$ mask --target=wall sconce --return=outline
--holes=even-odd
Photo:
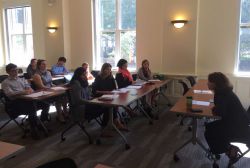
[[[174,20],[170,22],[174,25],[175,28],[179,28],[178,29],[183,27],[188,21],[186,20]]]
[[[56,32],[58,28],[59,27],[47,27],[47,28],[50,34],[51,33],[52,34]]]

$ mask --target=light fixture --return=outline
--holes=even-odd
[[[183,27],[188,21],[186,20],[174,20],[170,22],[174,25],[175,28],[179,28],[178,29]]]
[[[57,31],[58,27],[47,27],[48,31],[51,33],[55,33]]]

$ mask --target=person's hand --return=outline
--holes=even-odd
[[[215,108],[215,106],[213,106],[212,109],[212,113],[215,117],[217,114]]]
[[[33,89],[29,88],[25,89],[24,93],[26,94],[30,94],[33,93]]]

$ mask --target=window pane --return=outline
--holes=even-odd
[[[33,58],[33,45],[32,26],[31,11],[31,7],[17,7],[19,8],[14,8],[6,9],[6,21],[7,25],[6,29],[8,34],[6,35],[8,38],[8,56],[7,60],[18,65],[19,66],[27,66],[30,61],[31,58]]]
[[[121,0],[121,28],[124,29],[135,29],[136,25],[136,0]]]
[[[32,23],[31,12],[31,8],[29,7],[27,8],[25,8],[25,19],[24,17],[25,22],[24,23],[25,25],[24,26],[26,35],[27,34],[32,34]]]
[[[31,35],[27,35],[26,38],[26,56],[27,60],[25,61],[28,62],[24,64],[27,65],[28,65],[30,61],[33,57],[34,56],[33,49],[33,36]]]
[[[100,12],[99,10],[100,14],[101,24],[101,29],[105,30],[108,29],[115,29],[116,25],[116,4],[115,0],[100,0],[100,7],[99,5]]]
[[[239,57],[239,71],[250,71],[250,28],[241,28],[240,33],[240,40]]]
[[[113,68],[115,65],[115,33],[113,32],[105,32],[107,33],[102,33],[100,39],[100,50],[101,64],[105,63],[106,62],[110,63],[112,66]]]
[[[12,48],[14,49],[10,50],[10,58],[11,62],[15,64],[20,65],[20,62],[23,62],[24,58],[20,56],[24,55],[24,39],[22,35],[14,35],[12,36],[11,37],[11,48]]]
[[[121,33],[121,58],[123,58],[127,60],[128,62],[129,68],[136,68],[136,37],[136,32],[134,31],[126,31]]]
[[[241,6],[242,4],[241,9],[241,23],[249,23],[250,21],[250,0],[242,0],[242,2]]]

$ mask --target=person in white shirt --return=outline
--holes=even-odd
[[[34,139],[38,139],[37,128],[37,118],[36,109],[42,109],[41,118],[42,121],[48,120],[48,118],[49,104],[42,102],[38,102],[36,107],[35,108],[33,102],[27,100],[21,99],[20,98],[21,95],[25,95],[33,93],[33,89],[31,88],[29,83],[23,78],[19,78],[18,75],[17,70],[17,66],[11,63],[6,66],[6,72],[8,73],[9,77],[5,79],[2,83],[2,88],[8,102],[8,105],[13,109],[11,114],[9,115],[16,117],[23,114],[28,115],[29,122],[30,124],[31,134]]]

